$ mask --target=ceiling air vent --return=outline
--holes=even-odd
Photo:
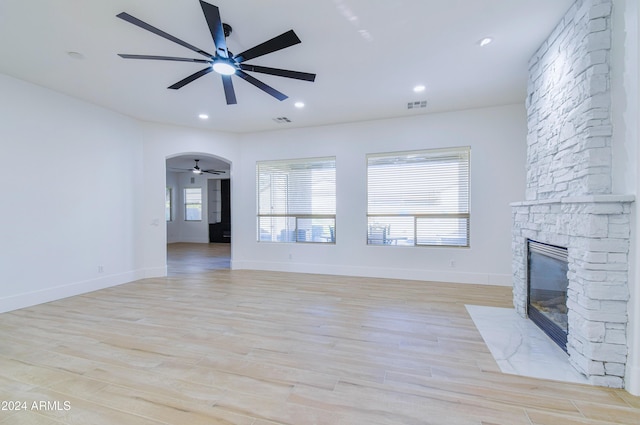
[[[275,122],[281,124],[286,123],[290,123],[292,122],[289,118],[285,117],[277,117],[273,119]]]
[[[413,109],[426,108],[427,104],[427,102],[428,101],[425,100],[421,101],[409,102],[407,105],[407,109]]]

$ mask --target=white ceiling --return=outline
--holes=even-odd
[[[213,72],[178,90],[167,90],[168,86],[203,68],[203,64],[121,59],[116,53],[157,55],[202,58],[194,52],[115,17],[117,13],[126,12],[206,51],[216,51],[198,0],[0,0],[0,73],[26,80],[142,120],[232,132],[246,132],[330,124],[522,102],[526,94],[527,61],[564,15],[574,0],[208,0],[220,8],[222,20],[234,28],[226,44],[236,54],[293,28],[303,43],[246,62],[253,64],[316,73],[315,83],[259,74],[252,75],[291,97],[281,102],[234,76],[238,105],[226,105],[220,77]],[[426,109],[407,110],[407,102],[428,100]],[[488,35],[496,41],[481,49],[476,42]],[[411,89],[417,84],[425,84],[427,91],[416,95]],[[277,124],[275,117],[288,117],[292,123]],[[73,59],[66,52],[80,52],[85,59]],[[294,101],[305,101],[306,108],[295,109]],[[197,117],[201,112],[211,116],[206,122]]]

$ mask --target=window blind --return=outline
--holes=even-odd
[[[258,162],[256,168],[257,183],[258,229],[258,240],[274,242],[312,242],[319,243],[326,242],[335,243],[336,173],[335,156],[325,158],[313,158]]]
[[[202,188],[185,188],[184,191],[185,215],[185,221],[198,221],[202,220]]]
[[[377,154],[367,155],[368,171],[368,244],[374,244],[457,246],[469,246],[469,173],[470,147],[456,148]]]

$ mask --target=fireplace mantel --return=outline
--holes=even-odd
[[[624,195],[602,194],[600,195],[568,196],[554,199],[530,200],[510,203],[511,207],[521,207],[552,204],[606,204],[627,203],[631,203],[635,201],[635,195]]]

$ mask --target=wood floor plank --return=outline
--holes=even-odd
[[[629,424],[638,424],[637,420],[630,422],[610,422],[606,420],[599,420],[589,419],[582,416],[577,417],[564,415],[560,413],[546,410],[527,409],[527,414],[531,421],[532,425],[556,425],[560,424],[565,425],[613,425],[622,423]]]
[[[225,412],[221,414],[219,409],[215,409],[216,400],[210,400],[206,402],[197,401],[188,397],[176,397],[164,395],[154,392],[144,392],[137,389],[110,385],[91,395],[88,399],[100,404],[103,400],[108,400],[112,405],[117,405],[119,410],[130,412],[140,416],[172,424],[206,425],[217,424],[251,425],[253,418],[246,416],[232,414]]]
[[[630,407],[610,406],[606,406],[602,404],[588,401],[576,400],[574,402],[583,415],[587,418],[591,419],[612,421],[622,423],[640,423],[640,413],[637,408]]]
[[[8,417],[4,420],[0,419],[0,424],[3,425],[64,425],[64,423],[51,418],[46,417],[39,414],[31,411],[16,413]]]
[[[620,390],[502,374],[467,312],[465,304],[511,307],[511,289],[505,287],[228,269],[229,244],[173,244],[169,246],[169,277],[143,280],[0,315],[0,400],[69,401],[70,410],[0,411],[0,425],[81,425],[89,424],[162,425],[205,424],[262,425],[426,425],[640,425],[640,399]]]

